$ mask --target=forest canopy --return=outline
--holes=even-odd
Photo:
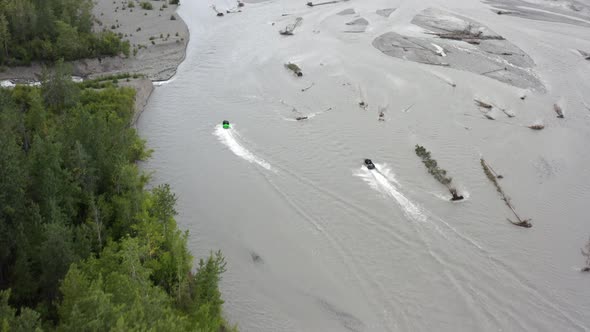
[[[176,196],[168,185],[160,185],[148,190],[146,186],[149,178],[138,169],[136,162],[150,156],[144,142],[130,125],[134,112],[134,90],[111,84],[96,90],[71,81],[71,68],[59,61],[54,71],[44,73],[41,87],[18,86],[12,90],[0,88],[0,235],[0,331],[218,331],[224,324],[221,313],[222,300],[218,285],[226,266],[221,252],[213,253],[193,270],[193,258],[187,248],[187,233],[178,229],[175,219]]]
[[[129,55],[129,42],[121,40],[119,36],[110,31],[96,32],[92,30],[94,18],[92,14],[93,4],[91,0],[0,0],[0,65],[28,65],[33,61],[54,61],[61,58],[67,60],[124,54]]]

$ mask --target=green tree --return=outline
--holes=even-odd
[[[55,51],[57,55],[62,57],[66,60],[72,60],[80,57],[84,53],[83,49],[85,46],[82,41],[76,28],[62,21],[55,21],[56,25],[57,37],[55,45],[56,47]]]
[[[209,256],[207,260],[200,259],[195,281],[199,287],[197,293],[197,304],[200,306],[207,305],[211,306],[208,309],[213,317],[221,317],[221,306],[224,302],[221,298],[221,294],[218,287],[221,279],[221,275],[226,271],[226,263],[224,258],[220,251],[217,251]]]
[[[37,16],[37,12],[34,6],[30,0],[13,0],[11,1],[6,1],[5,8],[6,12],[5,13],[6,17],[9,22],[9,25],[12,36],[15,43],[25,43],[33,38],[34,35],[32,27],[36,26]]]
[[[5,332],[11,331],[12,332],[42,332],[41,325],[40,314],[28,308],[21,308],[19,315],[15,314],[17,310],[11,307],[8,302],[11,294],[10,290],[5,291],[0,291],[0,331]]]
[[[93,22],[92,9],[94,3],[90,0],[0,0],[0,63],[11,65],[27,65],[34,60],[45,60],[54,61],[59,58],[70,60],[89,57],[117,55],[121,53],[129,54],[129,45],[128,41],[123,42],[120,36],[112,32],[96,33],[92,32]]]
[[[8,47],[10,40],[10,33],[8,29],[8,22],[6,18],[3,14],[0,14],[0,64],[4,64],[9,55],[8,52]]]
[[[72,81],[71,77],[72,69],[70,65],[63,63],[63,59],[57,62],[57,63],[53,71],[46,70],[43,72],[42,83],[42,92],[46,105],[55,110],[59,110],[73,106],[78,102],[80,93],[78,86]]]
[[[179,230],[175,220],[177,199],[168,185],[157,186],[150,191],[145,189],[149,178],[138,169],[136,162],[150,156],[145,144],[130,125],[134,110],[134,90],[127,88],[102,87],[100,91],[71,82],[67,67],[60,62],[54,71],[45,73],[42,87],[19,87],[9,90],[0,89],[0,215],[0,288],[11,289],[11,297],[4,296],[0,302],[0,330],[35,330],[40,319],[45,327],[62,331],[218,331],[225,323],[222,317],[222,302],[219,282],[226,265],[222,255],[217,253],[201,261],[196,273],[192,273],[193,259],[187,247],[188,233]],[[52,0],[51,11],[64,15]],[[10,0],[0,0],[0,5],[4,5]],[[25,308],[35,308],[36,313]],[[0,6],[0,13],[7,8]]]
[[[39,281],[47,300],[51,301],[57,298],[58,294],[59,282],[67,272],[71,264],[79,259],[74,247],[74,239],[72,227],[67,226],[60,222],[53,222],[45,225],[45,230],[44,235],[45,239],[39,248],[39,255],[37,259],[41,272]]]
[[[112,294],[107,294],[102,290],[104,282],[100,275],[95,281],[91,281],[74,263],[66,276],[62,284],[61,289],[63,296],[63,300],[58,308],[60,320],[59,331],[109,331],[117,317],[118,308],[111,302]]]
[[[18,162],[14,155],[18,153],[18,149],[13,142],[8,141],[4,135],[0,133],[0,166],[0,207],[0,234],[4,234],[0,238],[0,284],[6,285],[10,280],[9,276],[13,270],[8,268],[15,265],[15,257],[14,253],[20,245],[17,238],[18,231],[21,226],[19,222],[24,208],[24,194],[23,196],[24,181]]]
[[[63,300],[59,307],[61,325],[60,330],[69,331],[91,330],[96,331],[107,331],[111,329],[124,330],[146,330],[165,331],[170,330],[187,331],[187,319],[184,315],[180,315],[172,309],[170,300],[164,291],[152,284],[149,278],[150,270],[143,265],[142,260],[146,253],[146,248],[140,244],[138,239],[128,238],[119,243],[112,243],[107,246],[99,258],[91,258],[79,268],[74,264],[66,276],[62,286]]]

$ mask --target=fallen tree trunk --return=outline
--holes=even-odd
[[[338,0],[340,1],[331,1],[319,3],[308,2],[306,5],[310,7],[318,6],[322,5],[333,4],[340,2],[342,2],[342,0]]]
[[[492,109],[494,107],[491,104],[481,101],[477,99],[474,99],[475,103],[476,101],[477,106],[488,109]]]
[[[284,29],[279,31],[280,34],[283,35],[293,35],[295,29],[301,25],[303,18],[301,17],[297,17],[294,23],[287,25]]]
[[[481,33],[476,34],[466,33],[460,32],[462,33],[430,33],[437,36],[442,39],[456,40],[470,42],[474,43],[478,43],[483,40],[505,40],[505,38],[501,36],[489,36],[481,35]]]
[[[304,92],[308,90],[314,86],[314,85],[313,81],[312,84],[308,87],[300,89],[302,90],[300,91]]]
[[[451,184],[452,182],[452,178],[447,176],[447,171],[439,167],[436,160],[432,159],[431,153],[422,146],[416,144],[415,149],[416,154],[421,158],[423,163],[433,177],[442,184],[448,189],[452,196],[451,201],[456,201],[464,199]]]
[[[528,128],[535,130],[540,130],[544,129],[545,126],[541,124],[536,124],[528,126]]]
[[[517,226],[527,228],[532,228],[531,219],[521,219],[510,202],[510,199],[506,195],[503,190],[500,186],[490,167],[487,164],[483,158],[481,158],[480,162],[484,172],[490,181],[493,183],[501,197],[501,198],[510,209],[513,213],[518,222],[515,222],[508,218],[507,219],[509,222]]]

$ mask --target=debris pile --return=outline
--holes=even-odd
[[[490,113],[493,107],[492,105],[487,103],[480,100],[475,99],[473,100],[477,103],[476,104],[480,109],[485,117],[490,120],[495,120],[494,116],[491,114]]]
[[[541,124],[536,124],[532,125],[529,125],[528,128],[535,130],[541,130],[545,128],[545,126]]]
[[[490,110],[494,107],[490,104],[477,99],[474,99],[478,107],[483,107],[481,108],[490,109]]]
[[[285,67],[290,70],[293,71],[294,74],[299,77],[303,76],[303,74],[299,66],[293,63],[289,62],[290,63],[285,64]]]
[[[384,106],[379,106],[378,109],[378,121],[385,121],[385,112],[387,112],[388,106],[388,105]]]
[[[368,103],[364,100],[366,100],[362,87],[359,85],[358,89],[359,91],[359,101],[358,103],[359,107],[366,111],[366,109],[367,111],[369,106]]]
[[[282,35],[293,35],[294,30],[302,24],[303,18],[301,17],[297,17],[295,20],[295,22],[287,25],[284,29],[283,29],[278,32]]]
[[[511,118],[515,117],[515,114],[511,111],[493,104],[476,99],[474,99],[475,102],[478,107],[483,110],[483,114],[487,119],[494,120],[495,120],[494,116],[489,113],[495,108],[499,110],[504,113],[507,117]]]
[[[466,42],[470,44],[479,45],[482,40],[505,40],[505,38],[499,35],[487,35],[483,33],[483,31],[474,28],[472,24],[468,24],[463,30],[457,30],[446,32],[437,32],[429,33],[437,36],[442,39],[446,39],[462,41]]]
[[[216,12],[216,16],[220,17],[224,16],[224,13],[218,10],[215,5],[211,5],[211,8],[214,9],[212,10]]]
[[[555,113],[556,111],[557,117],[558,118],[564,118],[563,110],[562,109],[558,104],[554,104],[553,106]]]

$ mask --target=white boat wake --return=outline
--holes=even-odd
[[[295,118],[282,117],[282,119],[286,121],[290,121],[294,122],[308,120],[313,118],[319,114],[321,113],[309,113],[309,114],[301,115],[307,119],[298,120]]]
[[[449,235],[444,228],[458,236],[465,241],[480,250],[485,251],[483,247],[473,240],[442,219],[434,215],[413,202],[404,195],[398,188],[401,186],[395,177],[390,167],[386,164],[379,164],[375,163],[376,170],[369,170],[363,166],[354,174],[361,178],[373,188],[387,197],[393,198],[403,210],[404,214],[411,220],[426,224],[447,239]]]
[[[230,129],[223,129],[222,125],[217,125],[214,133],[222,143],[228,147],[234,154],[243,159],[247,161],[258,165],[268,170],[273,170],[270,164],[263,159],[255,155],[244,147],[239,141],[239,135],[234,128]]]
[[[376,170],[369,170],[363,166],[354,174],[361,178],[374,189],[386,196],[393,198],[400,206],[402,208],[405,215],[412,220],[422,222],[426,222],[427,218],[423,211],[406,197],[397,189],[396,185],[399,185],[390,169],[384,164],[376,164]]]

